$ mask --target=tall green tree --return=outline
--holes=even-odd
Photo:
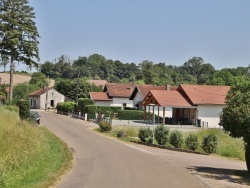
[[[30,80],[29,83],[36,86],[42,88],[40,87],[47,86],[49,85],[48,80],[47,80],[45,75],[43,73],[39,72],[34,72],[32,75]]]
[[[34,85],[27,83],[20,83],[18,84],[13,87],[13,102],[15,103],[19,100],[24,99],[28,100],[29,98],[29,94],[38,89],[39,88],[35,85]]]
[[[204,70],[202,68],[204,64],[204,60],[200,57],[193,57],[190,59],[186,62],[185,62],[183,66],[186,71],[190,74],[194,76],[195,76],[196,80],[197,81]]]
[[[9,63],[9,60],[5,57],[3,58],[1,58],[0,61],[0,67],[3,66],[4,68],[4,72],[5,72],[7,64]]]
[[[249,173],[250,171],[250,82],[244,82],[232,87],[231,88],[226,98],[226,107],[223,109],[221,118],[222,118],[221,124],[226,132],[227,131],[228,131],[230,136],[237,138],[243,138],[244,143],[245,147],[245,155],[246,163],[248,170]]]
[[[36,26],[34,21],[35,15],[33,11],[33,7],[29,6],[28,0],[0,0],[0,53],[2,58],[7,57],[10,61],[10,94],[9,101],[12,102],[13,90],[13,78],[14,66],[15,62],[21,62],[25,64],[30,67],[38,67],[38,63],[34,61],[33,57],[39,61],[38,43],[39,45],[38,38],[40,37]]]

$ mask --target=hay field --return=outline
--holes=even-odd
[[[31,78],[31,76],[25,75],[14,74],[13,77],[13,85],[15,85],[21,83],[29,82],[29,81]],[[9,84],[10,77],[9,73],[0,73],[1,82],[0,84]],[[54,82],[56,81],[50,79],[49,87],[53,87],[54,86]]]

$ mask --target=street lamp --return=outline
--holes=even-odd
[[[153,145],[154,143],[154,133],[155,119],[155,115],[154,110],[155,104],[151,103],[148,105],[153,107]]]

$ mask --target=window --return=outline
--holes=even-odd
[[[125,107],[127,106],[127,103],[124,103],[122,104],[124,108]]]
[[[32,108],[32,100],[30,100],[30,104]]]

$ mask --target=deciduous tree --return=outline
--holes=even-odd
[[[221,117],[222,119],[221,124],[226,132],[227,131],[228,131],[230,136],[237,138],[243,138],[244,143],[245,147],[245,155],[248,172],[250,172],[250,83],[248,82],[244,82],[234,86],[232,86],[226,98],[226,107],[223,109]]]
[[[13,80],[14,62],[20,62],[24,63],[30,67],[34,67],[32,66],[38,67],[38,63],[34,61],[33,57],[39,61],[38,45],[38,41],[39,35],[37,28],[33,19],[35,18],[35,14],[32,7],[28,5],[28,0],[0,0],[0,53],[2,58],[5,57],[10,60],[10,95],[9,100],[11,103],[13,92]]]

